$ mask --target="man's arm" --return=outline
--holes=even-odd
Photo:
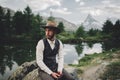
[[[61,41],[59,41],[60,43],[59,51],[58,56],[58,72],[60,72],[60,75],[62,73],[64,61],[64,54],[63,45]]]
[[[43,57],[44,45],[43,40],[40,40],[37,45],[36,48],[36,61],[41,70],[45,71],[46,73],[51,74],[53,73],[45,64],[43,61]]]

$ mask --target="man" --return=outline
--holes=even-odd
[[[63,69],[63,60],[64,62],[63,58],[64,60],[63,53],[64,55],[63,46],[60,40],[56,39],[55,35],[60,33],[60,29],[58,28],[57,27],[56,23],[53,21],[48,21],[48,23],[46,24],[47,25],[42,27],[46,30],[45,31],[46,38],[43,39],[39,41],[36,47],[36,61],[39,67],[40,68],[38,72],[40,76],[41,79],[44,80],[74,80],[72,76]]]

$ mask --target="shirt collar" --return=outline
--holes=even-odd
[[[51,44],[55,44],[55,40],[53,41],[52,41],[48,39],[46,40]]]

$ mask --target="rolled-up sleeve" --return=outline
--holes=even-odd
[[[45,64],[43,61],[43,57],[44,45],[43,40],[40,40],[37,45],[36,48],[36,61],[41,70],[45,71],[46,73],[51,74],[52,72]]]
[[[63,45],[61,41],[59,41],[60,43],[59,51],[58,56],[58,71],[61,71],[62,73],[64,61],[64,54]]]

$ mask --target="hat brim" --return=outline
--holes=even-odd
[[[51,29],[55,29],[57,35],[58,34],[61,32],[59,28],[50,26],[40,26],[44,29],[49,28]]]

